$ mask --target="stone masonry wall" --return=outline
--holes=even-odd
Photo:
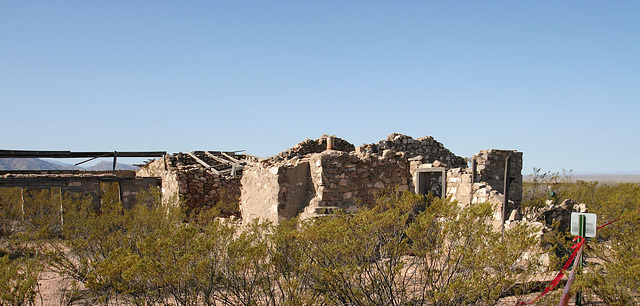
[[[397,187],[400,191],[408,190],[410,178],[407,161],[401,153],[395,153],[379,156],[370,154],[360,155],[337,151],[327,151],[311,156],[310,161],[312,182],[315,190],[315,197],[311,199],[309,209],[328,207],[335,207],[348,210],[357,204],[364,205],[372,205],[375,201],[376,193],[386,188]]]
[[[517,209],[522,198],[522,177],[521,173],[522,165],[522,153],[517,151],[492,149],[481,151],[473,157],[476,163],[476,172],[474,177],[473,173],[473,169],[467,169],[459,168],[449,169],[447,173],[447,195],[457,200],[462,205],[467,205],[473,203],[489,202],[493,204],[495,208],[493,217],[496,227],[500,226],[502,221],[502,207],[504,204],[504,172],[506,157],[511,154],[510,165],[510,175],[511,181],[509,191],[509,199],[505,218],[518,219]]]
[[[383,156],[370,154],[358,155],[341,151],[330,150],[320,153],[311,154],[302,159],[295,158],[279,165],[268,165],[254,166],[247,169],[242,179],[241,209],[244,223],[258,217],[276,222],[300,214],[304,218],[331,213],[339,209],[347,211],[356,211],[359,205],[372,205],[375,201],[376,193],[386,188],[398,187],[400,191],[408,189],[410,178],[408,162],[402,153],[391,152]]]
[[[184,201],[188,210],[200,207],[211,207],[216,205],[219,201],[229,199],[239,198],[240,194],[240,183],[242,171],[237,171],[236,175],[224,174],[217,174],[212,169],[204,167],[187,154],[182,153],[178,153],[167,156],[166,167],[164,158],[160,158],[144,166],[137,172],[138,176],[157,176],[162,178],[163,202],[168,203],[172,202],[175,203],[178,198]],[[215,167],[222,164],[221,163],[203,154],[196,154],[198,158]]]
[[[505,163],[507,156],[511,155],[510,162],[510,178],[509,199],[519,203],[522,199],[522,152],[511,150],[500,150],[492,149],[490,150],[483,150],[472,157],[476,164],[476,176],[474,181],[479,182],[485,182],[495,190],[500,193],[504,193],[504,173]]]
[[[461,205],[469,205],[472,201],[473,197],[472,178],[472,173],[471,169],[454,168],[447,171],[447,196],[450,196],[457,200]]]

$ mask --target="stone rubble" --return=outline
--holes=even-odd
[[[416,139],[406,135],[396,133],[392,133],[384,140],[382,140],[375,144],[366,144],[361,146],[356,149],[356,153],[382,153],[386,150],[400,152],[404,152],[406,157],[411,159],[416,157],[424,163],[433,163],[437,161],[445,164],[452,168],[462,167],[466,167],[467,163],[465,158],[457,156],[449,150],[441,143],[430,136],[421,137]],[[439,167],[437,164],[433,167]]]
[[[273,157],[262,160],[263,164],[267,164],[274,165],[286,160],[289,160],[295,158],[302,158],[309,154],[320,153],[326,150],[327,146],[327,138],[332,137],[333,139],[334,146],[333,150],[347,152],[355,151],[355,146],[344,139],[329,135],[323,135],[318,139],[314,140],[308,139],[295,145],[295,146],[280,153]]]

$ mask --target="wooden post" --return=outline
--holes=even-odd
[[[21,194],[21,210],[22,220],[24,221],[25,212],[24,207],[25,202],[24,197],[24,188],[20,188]]]
[[[64,217],[63,212],[64,214],[63,205],[62,192],[62,188],[60,187],[58,187],[59,192],[60,216],[61,230],[64,225]]]

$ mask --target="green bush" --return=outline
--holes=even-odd
[[[36,293],[38,282],[38,277],[42,269],[41,265],[37,260],[29,258],[24,258],[10,259],[8,255],[0,257],[0,304],[5,305],[34,305],[36,298]]]
[[[117,199],[105,199],[98,211],[89,198],[67,195],[60,199],[55,191],[28,193],[24,203],[41,203],[41,208],[31,205],[24,214],[15,207],[23,202],[14,190],[2,190],[3,214],[13,221],[4,223],[2,247],[6,256],[2,257],[2,302],[6,304],[33,303],[37,293],[37,276],[42,269],[41,254],[46,253],[47,265],[74,281],[63,303],[115,304],[244,305],[308,305],[312,304],[369,305],[421,305],[496,304],[500,296],[527,294],[532,279],[544,270],[538,261],[541,254],[539,239],[533,234],[538,230],[522,224],[508,228],[503,234],[494,230],[492,219],[493,207],[486,203],[461,206],[454,201],[389,190],[379,196],[376,205],[351,214],[340,212],[322,218],[307,220],[291,219],[277,225],[256,221],[242,228],[226,218],[218,218],[219,210],[213,209],[188,216],[175,205],[161,205],[156,189],[141,197],[140,204],[127,211]],[[587,202],[601,224],[621,216],[625,218],[599,231],[599,238],[589,242],[593,249],[586,252],[593,259],[575,287],[610,304],[632,304],[638,302],[640,284],[638,230],[639,185],[602,185],[581,182],[556,185],[562,192],[562,197],[573,197],[580,202]],[[63,207],[64,219],[60,219],[59,206]],[[558,233],[558,240],[565,239],[562,233]],[[109,186],[105,186],[105,197],[109,192]]]

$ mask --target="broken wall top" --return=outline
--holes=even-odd
[[[357,153],[368,153],[381,154],[386,150],[390,150],[398,152],[404,152],[407,159],[419,160],[426,163],[432,163],[437,160],[443,163],[449,168],[467,167],[467,162],[465,158],[455,155],[442,144],[430,136],[426,136],[414,139],[410,136],[397,133],[392,133],[386,139],[373,144],[369,144],[358,147]]]
[[[322,135],[321,138],[313,140],[307,139],[297,144],[293,147],[282,152],[277,155],[263,161],[268,164],[275,164],[285,160],[296,158],[301,158],[309,154],[320,153],[327,149],[327,138],[332,136],[334,145],[332,149],[338,151],[351,152],[355,150],[355,146],[342,138],[328,135]]]
[[[467,167],[467,162],[465,158],[454,154],[431,136],[427,136],[414,139],[410,136],[397,133],[392,133],[387,138],[376,143],[363,145],[357,148],[346,140],[333,136],[334,142],[333,150],[339,151],[356,153],[360,155],[365,155],[370,154],[382,156],[386,150],[403,153],[406,158],[416,160],[425,163],[431,163],[438,161],[445,164],[447,168]],[[308,139],[295,145],[295,146],[263,161],[263,165],[275,165],[296,158],[302,158],[310,154],[321,153],[327,149],[327,141],[328,135],[324,135],[320,138],[314,140]]]

